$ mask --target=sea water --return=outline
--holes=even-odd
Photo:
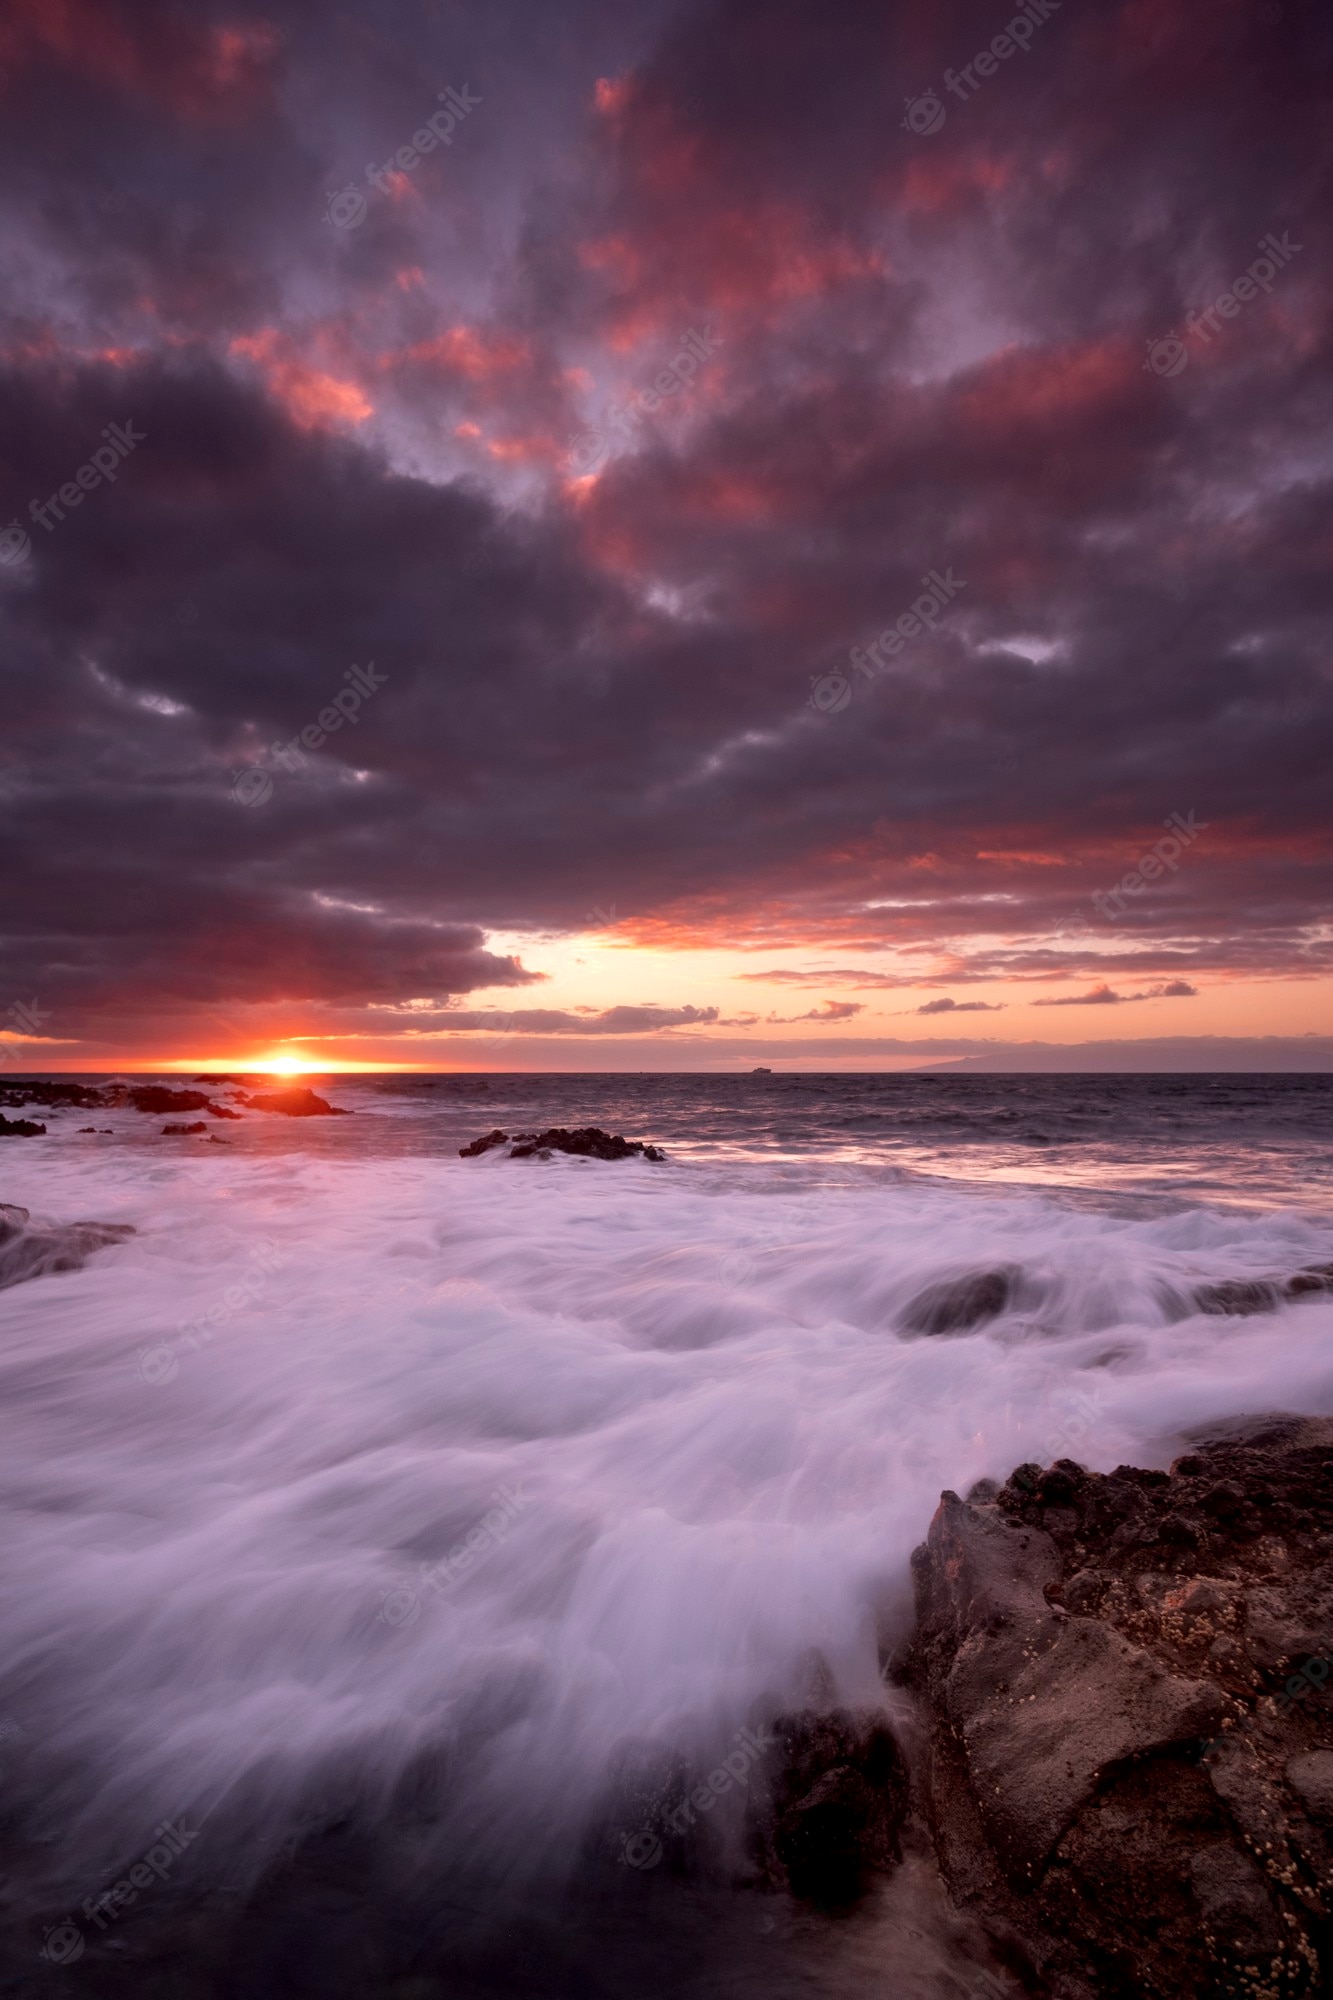
[[[70,1916],[87,1943],[82,1990],[96,1991],[95,1950],[135,1916],[96,1897],[180,1826],[191,1836],[136,1903],[248,1896],[305,1842],[357,1842],[359,1892],[429,1910],[431,1954],[456,1935],[476,1991],[513,1990],[514,1967],[487,1976],[494,1912],[526,1927],[525,1991],[588,1991],[589,1950],[566,1899],[607,1857],[622,1897],[594,1953],[607,1992],[644,1991],[639,1950],[676,1991],[970,1992],[942,1899],[916,1868],[917,1902],[870,1948],[853,1923],[822,1939],[816,1918],[772,1897],[668,1911],[634,1772],[675,1757],[704,1773],[763,1715],[821,1697],[894,1708],[881,1663],[911,1628],[909,1561],[941,1494],[1031,1460],[1165,1465],[1197,1427],[1264,1410],[1333,1413],[1333,1298],[1245,1318],[1199,1312],[1194,1288],[1224,1279],[1281,1277],[1333,1259],[1328,1078],[331,1078],[319,1088],[353,1117],[209,1123],[228,1146],[161,1136],[161,1120],[131,1111],[43,1113],[49,1136],[6,1146],[0,1195],[44,1220],[129,1222],[136,1234],[84,1264],[0,1294],[4,1629],[0,1650],[0,1793],[23,1906]],[[589,1122],[665,1144],[665,1163],[457,1157],[478,1132]],[[1012,1307],[969,1332],[922,1337],[906,1308],[928,1284],[998,1268],[1014,1277]],[[716,1811],[719,1882],[744,1855],[745,1782]],[[335,1967],[307,1990],[343,1991]],[[298,1991],[264,1972],[253,1990]]]

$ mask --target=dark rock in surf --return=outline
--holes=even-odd
[[[297,1117],[332,1115],[353,1115],[342,1108],[334,1107],[307,1087],[296,1087],[283,1091],[249,1094],[242,1101],[251,1109]]]
[[[0,1205],[0,1290],[46,1274],[77,1270],[94,1251],[121,1242],[135,1233],[130,1225],[78,1222],[49,1228],[33,1227],[28,1210],[16,1206]]]
[[[657,1161],[665,1159],[664,1151],[643,1142],[629,1142],[619,1135],[611,1135],[599,1128],[550,1128],[540,1134],[517,1134],[509,1158],[516,1159],[548,1155],[552,1151],[560,1151],[571,1155],[606,1160],[616,1160],[641,1155],[646,1159]]]
[[[211,1102],[206,1106],[210,1116],[225,1120],[241,1121],[242,1114],[226,1106]]]
[[[1000,1314],[1012,1301],[1017,1273],[1011,1269],[999,1268],[941,1281],[926,1287],[904,1309],[901,1323],[905,1330],[923,1334],[945,1334],[968,1330]]]
[[[1022,1938],[1047,1987],[1070,2000],[1100,2000],[1103,1995],[1205,1996],[1314,1995],[1333,1986],[1333,1693],[1333,1479],[1333,1422],[1283,1418],[1202,1442],[1165,1473],[1123,1466],[1103,1477],[1068,1461],[1020,1468],[993,1498],[944,1495],[925,1544],[913,1556],[919,1622],[905,1669],[926,1707],[923,1799],[947,1884],[1000,1934]]]
[[[496,1146],[508,1143],[508,1134],[497,1129],[459,1149],[459,1156],[464,1158],[477,1157]]]
[[[789,1888],[794,1894],[822,1903],[847,1903],[863,1892],[872,1873],[887,1870],[901,1859],[900,1836],[911,1798],[907,1770],[899,1745],[880,1711],[838,1709],[827,1711],[808,1709],[780,1716],[763,1732],[774,1741],[754,1787],[748,1825],[752,1852],[762,1877],[773,1886]]]
[[[1200,1286],[1195,1289],[1193,1296],[1197,1308],[1205,1314],[1242,1316],[1275,1311],[1283,1295],[1276,1282],[1234,1280]]]
[[[1243,1316],[1276,1311],[1281,1304],[1333,1292],[1333,1265],[1307,1267],[1287,1279],[1227,1280],[1195,1287],[1192,1296],[1194,1307],[1205,1314]]]
[[[644,1142],[629,1142],[619,1135],[611,1135],[599,1128],[550,1128],[539,1134],[515,1134],[508,1159],[548,1158],[555,1150],[576,1156],[606,1160],[626,1159],[639,1155],[651,1161],[663,1161],[666,1156],[662,1150]],[[475,1157],[500,1145],[510,1143],[509,1136],[498,1129],[460,1149],[460,1157]]]
[[[23,1119],[9,1120],[0,1113],[0,1137],[20,1137],[45,1136],[47,1129],[45,1124]]]
[[[610,1160],[625,1159],[639,1154],[655,1160],[665,1157],[660,1151],[641,1142],[629,1142],[619,1135],[611,1135],[599,1128],[550,1128],[539,1134],[517,1134],[509,1157],[517,1160],[558,1150],[574,1156]]]
[[[69,1107],[87,1109],[103,1108],[103,1093],[95,1087],[43,1081],[36,1081],[0,1086],[0,1107],[19,1108],[31,1104],[50,1109]]]
[[[176,1123],[169,1123],[162,1128],[162,1136],[186,1136],[206,1133],[208,1129],[205,1121],[197,1121],[188,1124]]]
[[[129,1101],[139,1112],[155,1115],[195,1111],[207,1109],[210,1101],[205,1094],[191,1090],[177,1090],[163,1086],[144,1086],[131,1089],[128,1094]]]
[[[1321,1266],[1308,1267],[1289,1279],[1284,1290],[1284,1295],[1288,1300],[1322,1293],[1333,1292],[1333,1263]]]

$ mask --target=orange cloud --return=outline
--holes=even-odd
[[[250,336],[238,336],[231,341],[229,352],[253,360],[260,368],[270,394],[281,403],[294,423],[304,430],[340,424],[361,424],[374,413],[374,407],[355,382],[336,378],[308,364],[299,356],[294,343],[272,326]]]
[[[532,353],[529,343],[515,336],[459,325],[405,349],[401,358],[434,367],[474,382],[487,382],[531,363]],[[396,357],[385,356],[385,364],[390,366]]]

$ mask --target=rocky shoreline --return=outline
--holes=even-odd
[[[948,1989],[970,2000],[1304,2000],[1333,1986],[1333,1420],[1272,1416],[1212,1431],[1163,1471],[1125,1466],[1103,1476],[1068,1460],[1019,1466],[1002,1487],[985,1480],[965,1498],[947,1491],[913,1560],[917,1616],[911,1639],[884,1661],[884,1705],[845,1708],[824,1663],[813,1657],[806,1706],[757,1710],[716,1773],[649,1764],[623,1774],[610,1825],[633,1830],[598,1843],[593,1874],[633,1899],[659,1880],[693,1894],[704,1881],[838,1918],[881,1884],[924,1868],[946,1888],[964,1959]],[[245,1962],[266,1948],[275,1908],[292,1936],[316,1919],[334,1870],[350,1931],[372,1940],[387,1991],[447,1995],[447,1967],[416,1951],[396,1970],[373,1886],[347,1876],[348,1829],[315,1829],[289,1848],[247,1904],[119,1925],[114,1966],[90,1934],[76,1990],[127,1994],[149,1963]],[[745,1798],[729,1838],[721,1796],[739,1783]],[[200,1964],[182,1992],[219,1992]]]
[[[914,1561],[917,1635],[895,1667],[919,1700],[925,1739],[916,1767],[916,1794],[954,1900],[977,1913],[1029,1988],[1068,2000],[1112,1994],[1277,2000],[1333,1988],[1333,1701],[1323,1694],[1333,1668],[1333,1421],[1275,1417],[1237,1426],[1177,1458],[1169,1473],[1123,1466],[1103,1477],[1068,1461],[1019,1467],[1002,1489],[985,1482],[965,1499],[947,1491]]]
[[[209,1117],[226,1121],[241,1121],[243,1113],[197,1090],[160,1085],[129,1086],[121,1083],[97,1086],[47,1081],[0,1085],[0,1137],[46,1136],[46,1124],[28,1119],[8,1120],[3,1111],[36,1105],[47,1110],[110,1110],[130,1108],[149,1117],[175,1113],[178,1120],[161,1128],[162,1136],[195,1136],[208,1131],[204,1121],[179,1122],[180,1114],[204,1111]],[[296,1086],[279,1090],[254,1092],[234,1088],[232,1094],[247,1110],[298,1118],[353,1115],[333,1105],[306,1086]],[[238,1079],[223,1077],[212,1080],[220,1084],[235,1085]],[[96,1132],[96,1127],[79,1128],[80,1136]]]
[[[936,1869],[961,1922],[995,1954],[991,1999],[1005,1990],[1051,2000],[1296,2000],[1333,1990],[1333,1419],[1276,1414],[1207,1427],[1164,1470],[1123,1465],[1104,1475],[1065,1458],[944,1495],[912,1562],[915,1629],[883,1657],[884,1702],[850,1709],[817,1655],[797,1708],[761,1703],[716,1773],[649,1759],[607,1809],[616,1838],[598,1850],[627,1884],[637,1870],[844,1910],[907,1864]],[[0,1205],[0,1288],[67,1270],[134,1234],[126,1224],[36,1224],[23,1207]],[[914,1331],[948,1335],[994,1298],[989,1275],[917,1300]],[[597,1131],[519,1137],[513,1157],[541,1156],[543,1139],[595,1158],[653,1157],[653,1150]],[[274,1871],[264,1892],[318,1893],[318,1828]],[[1287,1284],[1292,1299],[1322,1291],[1326,1269],[1315,1266]],[[223,1928],[244,1940],[251,1917],[237,1906]],[[135,1927],[127,1922],[114,1942],[134,1966]],[[515,1144],[497,1131],[464,1154]],[[744,1808],[712,1810],[738,1784]]]
[[[659,1162],[665,1159],[665,1153],[654,1145],[640,1141],[628,1141],[618,1134],[610,1134],[598,1127],[566,1128],[552,1127],[540,1133],[518,1133],[511,1135],[497,1128],[458,1150],[461,1158],[476,1158],[503,1145],[512,1147],[506,1156],[509,1160],[536,1158],[547,1161],[555,1151],[577,1157],[616,1161],[642,1155],[646,1160]]]

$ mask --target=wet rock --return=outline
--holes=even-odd
[[[295,1117],[334,1115],[352,1115],[343,1108],[334,1107],[307,1087],[296,1087],[281,1091],[249,1094],[242,1099],[248,1108]]]
[[[81,1222],[47,1228],[33,1226],[27,1209],[0,1204],[0,1289],[48,1274],[79,1269],[93,1251],[121,1242],[135,1233],[131,1225]]]
[[[1333,1265],[1309,1266],[1287,1278],[1225,1280],[1196,1287],[1192,1294],[1193,1308],[1206,1314],[1244,1316],[1275,1311],[1284,1303],[1296,1302],[1304,1298],[1333,1292]]]
[[[35,1105],[50,1109],[70,1107],[81,1109],[102,1108],[104,1094],[95,1087],[78,1084],[43,1081],[35,1081],[0,1086],[0,1107],[13,1108]]]
[[[1310,1267],[1294,1275],[1284,1289],[1286,1298],[1293,1299],[1318,1293],[1333,1292],[1333,1263],[1321,1266]]]
[[[788,1887],[796,1895],[827,1903],[847,1903],[863,1891],[871,1874],[892,1867],[901,1857],[900,1836],[909,1805],[908,1775],[901,1750],[882,1712],[839,1708],[824,1712],[808,1709],[779,1716],[765,1732],[774,1739],[756,1787],[749,1819],[750,1843],[762,1876],[773,1885]]]
[[[485,1152],[499,1145],[508,1143],[508,1134],[496,1128],[490,1133],[475,1140],[466,1146],[459,1149],[460,1157],[466,1158],[479,1156]]]
[[[207,1105],[209,1115],[218,1119],[240,1121],[242,1114],[224,1105],[211,1102]]]
[[[178,1090],[163,1086],[144,1086],[131,1089],[128,1093],[128,1099],[135,1109],[143,1113],[156,1115],[204,1110],[209,1106],[209,1099],[201,1092],[182,1089]]]
[[[644,1142],[629,1142],[619,1135],[611,1135],[597,1127],[572,1129],[550,1128],[539,1134],[518,1134],[509,1157],[517,1159],[558,1151],[577,1156],[608,1160],[622,1159],[640,1155],[649,1160],[660,1161],[666,1157],[661,1150]]]
[[[660,1161],[666,1157],[663,1151],[645,1142],[629,1142],[619,1135],[611,1135],[599,1128],[550,1128],[538,1134],[515,1134],[508,1159],[547,1158],[556,1151],[578,1156],[606,1160],[619,1160],[641,1155],[647,1160]],[[460,1149],[460,1157],[474,1157],[501,1144],[509,1143],[509,1135],[497,1130]]]
[[[1285,1766],[1287,1779],[1317,1824],[1333,1832],[1333,1750],[1317,1750],[1292,1757]]]
[[[16,1137],[45,1136],[47,1129],[45,1124],[23,1119],[9,1120],[0,1114],[0,1137]]]
[[[925,1288],[904,1309],[901,1323],[905,1330],[923,1334],[944,1334],[967,1330],[996,1316],[1007,1308],[1013,1294],[1015,1273],[1007,1269],[996,1269],[938,1282]]]
[[[197,1121],[188,1124],[176,1123],[169,1123],[162,1128],[162,1136],[186,1136],[206,1133],[208,1129],[205,1121]]]
[[[922,1791],[941,1865],[953,1893],[1001,1933],[1020,1936],[1051,1989],[1076,2000],[1112,1995],[1310,1996],[1333,1985],[1333,1693],[1333,1478],[1324,1470],[1333,1444],[1333,1422],[1281,1418],[1186,1452],[1169,1474],[1124,1466],[1104,1477],[1072,1464],[1019,1468],[993,1500],[946,1495],[913,1562],[919,1624],[904,1670],[923,1698],[927,1732]]]
[[[1197,1309],[1207,1314],[1243,1316],[1274,1311],[1280,1302],[1281,1292],[1278,1284],[1265,1281],[1245,1281],[1235,1280],[1196,1287],[1193,1295]]]

